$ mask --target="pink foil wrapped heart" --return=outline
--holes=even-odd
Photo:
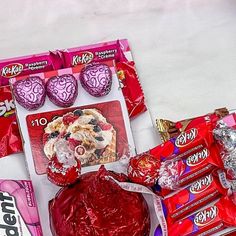
[[[15,82],[13,86],[13,90],[15,97],[16,101],[27,110],[36,110],[43,106],[43,105],[45,101],[46,94],[44,81],[38,76],[33,76],[26,79]]]
[[[62,107],[68,107],[74,104],[78,94],[78,84],[76,79],[73,75],[69,74],[64,75],[52,77],[47,81],[46,88],[47,94],[50,100],[56,105]]]
[[[112,84],[112,73],[109,67],[105,64],[91,64],[86,66],[82,69],[82,70],[80,74],[80,81],[83,88],[91,95],[97,97],[105,96],[106,95],[110,92]]]

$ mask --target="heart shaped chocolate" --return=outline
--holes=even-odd
[[[62,107],[68,107],[74,104],[78,94],[78,84],[76,79],[73,75],[69,74],[65,74],[65,75],[51,77],[47,82],[46,84],[46,88],[47,94],[50,100],[56,105]]]
[[[86,66],[82,69],[82,70],[80,74],[80,81],[83,88],[91,95],[97,97],[105,96],[106,95],[110,92],[112,84],[112,73],[109,67],[105,64],[91,64]]]
[[[46,96],[45,85],[44,81],[38,76],[34,76],[18,81],[13,84],[13,92],[15,96],[16,101],[27,110],[36,110],[43,106],[45,99]]]

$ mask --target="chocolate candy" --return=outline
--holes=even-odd
[[[97,97],[105,96],[106,95],[110,92],[112,84],[112,73],[110,69],[106,64],[101,64],[96,63],[85,66],[80,73],[80,81],[83,88],[91,95]]]
[[[176,122],[171,121],[163,119],[157,119],[156,122],[157,129],[160,135],[163,142],[164,142],[170,139],[179,135],[180,133],[197,126],[198,125],[202,123],[213,122],[214,122],[228,115],[229,111],[225,108],[220,108],[218,109],[217,109],[212,113],[202,116],[187,119]]]
[[[47,94],[50,100],[56,105],[62,107],[68,107],[74,104],[78,94],[78,86],[76,78],[72,75],[70,74],[66,74],[64,75],[63,75],[52,77],[48,80],[46,84],[46,88]]]
[[[53,183],[59,186],[66,186],[72,184],[80,177],[81,171],[81,165],[80,161],[76,158],[75,157],[73,152],[68,146],[68,141],[64,140],[59,140],[55,145],[56,154],[49,162],[47,169],[47,175],[49,180]]]
[[[188,215],[194,213],[194,211],[206,205],[222,196],[226,196],[228,192],[228,189],[224,188],[221,184],[217,175],[210,174],[201,178],[182,190],[167,198],[163,201],[167,212],[169,219],[174,221],[178,219],[183,218]]]
[[[71,186],[61,189],[57,194],[54,199],[49,202],[49,210],[52,235],[57,236],[93,235],[106,236],[121,236],[130,235],[135,236],[150,236],[150,218],[148,206],[142,194],[124,190],[111,179],[109,179],[110,176],[119,181],[124,181],[124,177],[118,174],[106,170],[104,166],[101,166],[97,172],[91,172],[83,174],[78,182]]]
[[[221,162],[220,155],[216,147],[212,146],[211,148],[204,148],[184,158],[181,158],[168,161],[168,160],[161,163],[160,172],[159,171],[160,178],[159,176],[158,184],[164,189],[170,189],[174,190],[186,185],[203,176],[208,173],[217,168],[222,168]],[[164,195],[165,191],[162,191]]]
[[[218,142],[219,146],[222,151],[221,154],[222,160],[224,164],[224,168],[228,171],[229,177],[235,179],[236,177],[236,131],[235,127],[230,127],[225,123],[223,121],[219,121],[216,127],[213,132],[215,138]]]
[[[236,206],[231,198],[227,197],[224,197],[214,204],[187,217],[181,220],[174,222],[176,223],[170,222],[168,224],[168,236],[174,236],[179,235],[184,236],[207,235],[212,235],[216,233],[229,227],[236,227]]]
[[[25,79],[21,80],[18,81],[13,84],[13,92],[15,96],[16,101],[27,110],[36,110],[43,106],[44,102],[45,102],[46,94],[44,81],[38,76],[32,76]]]
[[[144,154],[133,157],[130,160],[128,168],[128,176],[131,181],[137,183],[147,186],[153,186],[156,182],[159,176],[159,174],[160,162],[158,161],[149,154],[148,153],[144,153]]]

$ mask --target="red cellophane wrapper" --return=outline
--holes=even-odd
[[[128,236],[132,235],[139,236],[149,236],[150,230],[150,219],[148,207],[146,202],[141,194],[126,191],[122,189],[111,179],[109,179],[109,175],[119,181],[126,181],[127,179],[125,175],[114,173],[106,170],[103,165],[98,172],[92,172],[83,174],[78,182],[71,186],[64,188],[59,191],[54,199],[50,201],[49,208],[52,234],[56,236],[84,236],[88,235],[111,236]]]
[[[167,216],[171,221],[175,221],[184,217],[190,214],[194,213],[194,211],[203,207],[213,201],[222,196],[226,196],[228,192],[227,188],[223,187],[216,174],[209,174],[205,176],[194,182],[190,185],[171,196],[163,200],[166,210]]]
[[[233,202],[229,197],[223,197],[216,203],[182,220],[177,221],[173,224],[172,222],[168,224],[168,235],[171,236],[182,235],[180,236],[208,235],[212,235],[216,233],[229,227],[236,227],[236,206]]]
[[[145,105],[145,99],[144,94],[137,75],[134,62],[122,61],[124,62],[120,62],[116,63],[116,67],[119,80],[121,81],[122,89],[123,94],[125,99],[130,119],[131,118],[133,118],[138,115],[146,111],[147,109]]]
[[[21,152],[22,150],[22,144],[21,137],[19,131],[15,112],[15,108],[12,97],[10,86],[3,86],[1,87],[0,88],[0,124],[1,122],[0,129],[0,158],[9,155],[13,153]]]

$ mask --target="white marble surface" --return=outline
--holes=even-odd
[[[236,83],[236,0],[230,0],[108,0],[43,0],[39,1],[21,0],[0,0],[0,58],[39,52],[50,49],[63,48],[119,38],[128,38],[132,47],[140,76],[150,109],[154,117],[164,117],[172,119],[179,119],[208,112],[217,107],[227,106],[231,108],[236,108],[236,95],[235,91]]]
[[[206,113],[218,107],[226,106],[230,108],[236,108],[236,0],[114,0],[43,0],[39,1],[27,0],[0,0],[0,58],[4,58],[41,52],[51,49],[57,49],[122,38],[128,38],[133,51],[137,67],[150,110],[153,117],[161,117],[176,120]],[[19,169],[8,170],[7,158],[0,161],[0,174],[7,173],[14,178],[27,176],[25,169],[23,158],[11,157],[8,163],[18,162]]]

